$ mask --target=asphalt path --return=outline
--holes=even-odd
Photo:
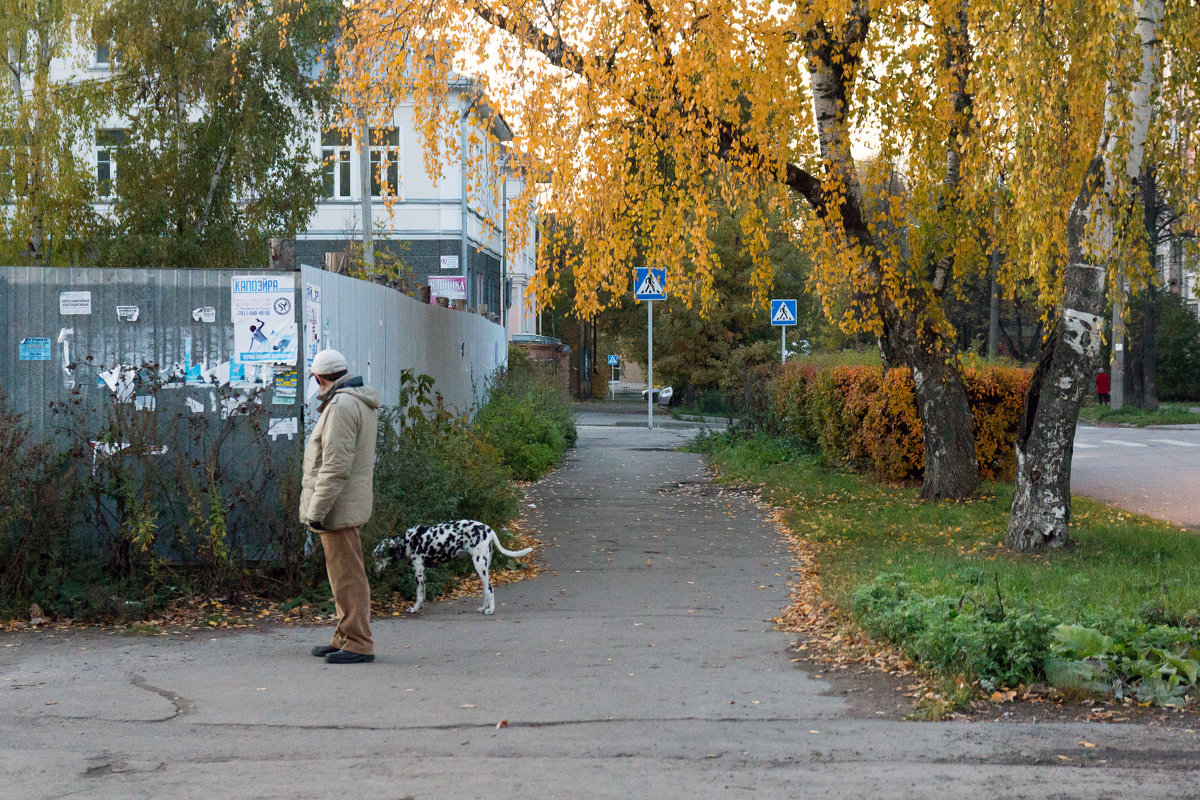
[[[1072,464],[1071,491],[1172,522],[1180,526],[1200,531],[1200,425],[1143,427],[1077,426]]]
[[[587,411],[580,417],[580,445],[563,468],[529,491],[528,521],[544,542],[535,555],[547,568],[538,578],[497,588],[496,616],[476,614],[477,598],[430,603],[419,616],[376,620],[377,662],[333,667],[307,655],[310,646],[327,642],[328,628],[274,628],[244,634],[136,637],[89,634],[0,634],[0,798],[232,798],[690,798],[1176,798],[1193,796],[1200,781],[1195,728],[1039,723],[917,723],[891,718],[895,705],[853,706],[795,656],[792,636],[775,630],[769,621],[787,602],[791,550],[751,499],[712,487],[699,456],[677,451],[691,431],[673,426],[649,430],[622,413]]]

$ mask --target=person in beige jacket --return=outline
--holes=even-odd
[[[370,629],[370,593],[361,543],[361,527],[370,519],[373,505],[373,477],[378,420],[379,394],[357,377],[349,375],[345,356],[328,348],[315,355],[311,371],[320,388],[319,419],[305,447],[299,517],[309,530],[320,534],[338,620],[330,645],[314,647],[311,652],[329,663],[361,663],[375,660]]]

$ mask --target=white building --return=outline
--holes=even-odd
[[[412,101],[398,103],[388,127],[371,132],[368,149],[372,175],[371,216],[375,249],[391,249],[411,266],[416,282],[427,283],[430,277],[464,276],[467,307],[501,319],[510,335],[536,333],[536,318],[525,295],[536,266],[536,220],[531,216],[524,246],[511,259],[504,256],[510,236],[509,210],[524,188],[523,178],[503,165],[503,153],[480,153],[491,139],[507,149],[514,136],[503,119],[496,115],[490,139],[479,131],[472,137],[475,118],[466,112],[481,99],[477,82],[460,76],[451,82],[449,107],[459,109],[459,158],[449,159],[441,175],[432,178],[426,173],[422,138],[415,128]],[[344,252],[352,241],[362,240],[363,185],[358,138],[327,128],[312,141],[313,155],[324,161],[323,182],[324,196],[305,231],[297,233],[296,252],[298,263],[322,267],[327,253]],[[89,152],[97,189],[97,205],[103,212],[118,168],[114,154],[125,137],[120,118],[112,118],[97,128]],[[103,79],[109,71],[109,50],[98,47],[83,72],[73,60],[56,61],[52,68],[52,81]],[[467,170],[480,163],[489,164],[487,177],[469,192]]]
[[[477,83],[462,77],[451,83],[450,107],[459,110],[459,158],[449,160],[441,175],[431,178],[426,172],[421,136],[415,127],[413,102],[401,102],[392,114],[391,125],[368,136],[372,179],[371,226],[387,238],[374,246],[392,249],[412,267],[417,281],[426,283],[430,277],[465,276],[467,307],[502,316],[510,333],[533,333],[534,320],[526,301],[526,290],[536,265],[535,223],[531,220],[524,247],[511,259],[504,258],[509,235],[509,208],[524,189],[523,179],[504,166],[504,153],[484,153],[489,137],[477,134],[478,144],[470,145],[474,119],[466,113],[479,99]],[[349,142],[342,131],[325,130],[314,152],[324,163],[324,198],[305,232],[297,236],[297,257],[300,262],[320,266],[326,253],[343,251],[351,241],[362,237],[363,190],[357,137]],[[503,119],[497,116],[491,134],[505,149],[514,137]],[[468,169],[485,169],[490,173],[471,190],[468,186]]]
[[[1200,270],[1200,262],[1194,253],[1190,253],[1182,238],[1172,237],[1166,242],[1159,245],[1157,254],[1163,286],[1170,292],[1183,298],[1190,310],[1200,318],[1200,282],[1197,275]]]

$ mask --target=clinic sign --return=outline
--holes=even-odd
[[[231,279],[231,311],[234,328],[234,360],[246,364],[275,364],[296,365],[299,351],[299,340],[295,304],[295,281],[293,273],[283,274],[251,275],[236,276]]]
[[[431,303],[438,298],[445,298],[449,300],[466,300],[466,276],[430,276],[427,281],[430,288]]]

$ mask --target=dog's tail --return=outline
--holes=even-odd
[[[520,557],[532,552],[533,548],[528,547],[518,551],[511,551],[506,549],[501,543],[498,536],[495,531],[489,527],[489,537],[491,542],[497,550],[507,556],[515,558]]]

